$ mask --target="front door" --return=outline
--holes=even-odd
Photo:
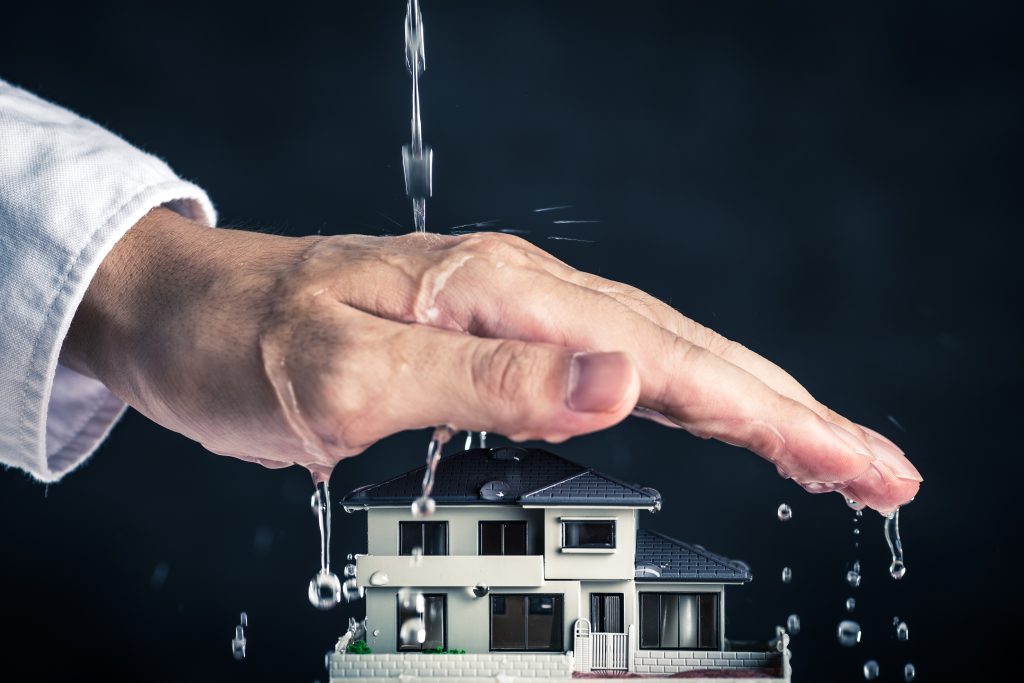
[[[591,598],[591,620],[593,632],[614,633],[624,633],[623,614],[623,594],[592,593]]]
[[[423,614],[417,613],[415,603],[409,604],[409,600],[402,595],[398,596],[397,630],[399,634],[398,650],[402,651],[443,650],[447,649],[446,616],[447,598],[446,594],[424,594],[423,599]],[[422,618],[422,631],[410,624],[410,628],[402,629],[405,623]],[[424,642],[418,642],[418,636],[425,634]],[[407,637],[403,639],[403,632]]]

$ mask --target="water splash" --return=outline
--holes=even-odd
[[[231,644],[232,648],[232,654],[235,660],[240,660],[244,659],[246,655],[247,639],[246,639],[243,626],[239,625],[235,627],[235,634]]]
[[[792,517],[792,510],[788,504],[783,503],[778,506],[777,512],[777,518],[782,522],[789,521]]]
[[[329,485],[328,481],[321,481],[316,484],[316,490],[311,500],[311,507],[317,515],[319,526],[321,542],[320,551],[320,570],[310,582],[308,589],[308,597],[312,605],[318,609],[325,610],[331,609],[341,602],[342,596],[342,588],[341,581],[330,569],[330,543],[331,521]]]
[[[853,647],[860,642],[862,633],[860,625],[856,621],[848,620],[844,620],[839,623],[837,630],[837,639],[839,643],[845,647]]]
[[[432,149],[424,145],[423,140],[421,116],[419,79],[425,70],[425,56],[423,23],[418,0],[408,0],[405,27],[406,65],[412,79],[411,143],[402,147],[402,155],[406,192],[413,205],[415,229],[419,232],[425,232],[426,218],[426,199],[432,195]]]
[[[885,518],[884,527],[885,538],[889,547],[892,559],[889,571],[894,580],[900,580],[906,575],[906,569],[899,529],[899,507],[895,511]]]
[[[422,485],[422,495],[412,503],[411,510],[414,517],[422,517],[432,515],[436,508],[436,504],[431,495],[434,486],[437,466],[442,454],[444,445],[454,436],[455,430],[448,426],[438,426],[434,431],[428,447],[425,470]]]
[[[573,205],[560,205],[558,206],[546,207],[538,208],[533,210],[534,213],[540,213],[545,212],[556,211],[571,208],[573,208]]]

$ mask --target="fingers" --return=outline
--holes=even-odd
[[[552,344],[482,338],[423,325],[395,323],[340,305],[332,325],[353,331],[342,344],[328,346],[330,359],[321,363],[320,371],[302,374],[320,385],[314,389],[296,383],[295,392],[314,430],[321,434],[325,443],[337,445],[345,456],[383,437],[402,430],[444,424],[465,430],[497,432],[516,440],[542,439],[554,442],[608,427],[630,415],[640,393],[640,378],[629,355],[619,351],[587,353]]]

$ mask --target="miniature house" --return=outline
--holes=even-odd
[[[329,659],[332,680],[377,679],[399,676],[488,679],[500,674],[518,679],[600,678],[604,675],[663,676],[685,671],[713,670],[717,678],[728,668],[738,680],[748,676],[788,679],[787,638],[783,633],[772,648],[735,648],[725,636],[726,587],[752,581],[748,566],[638,526],[640,512],[660,510],[661,496],[656,490],[627,484],[540,449],[504,448],[467,450],[440,460],[433,492],[437,510],[430,517],[414,518],[409,506],[421,493],[423,467],[383,482],[354,490],[342,500],[346,511],[367,511],[368,552],[357,557],[357,576],[366,598],[366,623],[360,632],[373,654],[350,654],[343,648]],[[422,592],[424,642],[401,638],[401,625],[418,614],[403,605],[399,593]]]

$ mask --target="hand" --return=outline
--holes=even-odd
[[[836,491],[885,513],[915,496],[922,477],[890,440],[829,410],[776,365],[684,316],[640,290],[576,270],[522,239],[502,234],[308,237],[294,238],[200,226],[165,209],[155,209],[127,233],[103,263],[77,313],[62,352],[62,363],[103,381],[117,395],[158,423],[198,441],[211,451],[278,467],[297,463],[326,478],[335,463],[398,431],[440,425],[554,442],[612,426],[633,412],[752,450],[811,492]]]

